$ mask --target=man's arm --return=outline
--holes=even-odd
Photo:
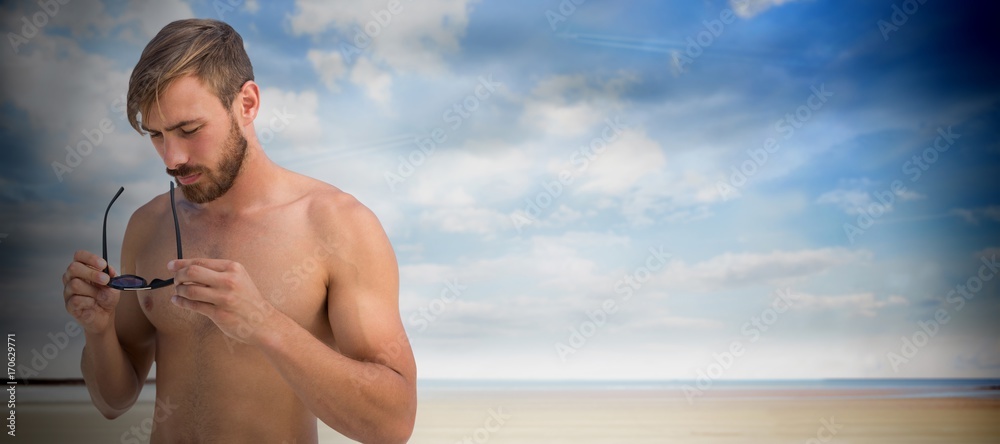
[[[289,383],[310,410],[326,424],[346,436],[364,442],[405,442],[412,432],[416,411],[416,368],[411,349],[399,315],[398,300],[398,265],[389,241],[375,215],[352,199],[353,203],[343,210],[349,215],[336,218],[340,231],[353,240],[337,244],[343,250],[334,260],[328,293],[328,317],[340,352],[334,351],[286,316],[278,316],[278,325],[266,333],[259,347]]]
[[[99,295],[106,294],[117,300],[117,304],[109,305],[113,320],[105,329],[85,330],[86,343],[81,360],[81,368],[91,399],[100,412],[108,419],[116,418],[131,408],[140,393],[154,358],[155,330],[139,307],[137,295],[118,291],[99,284]],[[137,221],[140,217],[138,210],[129,221],[122,249],[122,273],[135,274],[134,248],[139,240],[137,234],[147,228]]]
[[[398,267],[390,243],[375,215],[351,197],[330,212],[337,214],[318,217],[326,233],[336,233],[336,253],[328,257],[325,265],[329,271],[328,316],[339,352],[318,339],[292,319],[275,309],[268,310],[261,320],[261,304],[268,304],[239,263],[216,259],[189,259],[173,261],[167,266],[175,272],[178,295],[171,300],[179,306],[199,312],[210,318],[224,333],[237,340],[256,346],[279,372],[308,409],[327,425],[350,438],[368,443],[404,442],[411,436],[416,413],[416,365],[398,310]],[[241,327],[255,325],[249,335]]]

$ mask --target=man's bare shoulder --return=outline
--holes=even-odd
[[[134,211],[129,221],[128,227],[128,231],[137,235],[143,235],[154,229],[167,218],[172,218],[170,207],[169,193],[165,192],[151,199],[151,200]],[[178,205],[178,217],[182,217],[182,208]]]
[[[382,233],[382,227],[374,213],[354,196],[332,185],[312,178],[313,183],[308,194],[308,212],[310,220],[315,228],[327,233],[339,233],[354,236],[361,235],[375,228],[377,232]]]
[[[309,223],[319,242],[325,242],[334,246],[339,252],[338,257],[347,262],[357,265],[371,261],[395,264],[395,257],[388,238],[377,216],[354,196],[332,185],[313,179],[309,179],[315,182],[309,187],[308,198],[308,215]]]

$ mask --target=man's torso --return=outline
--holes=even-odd
[[[223,334],[209,318],[170,303],[173,286],[137,294],[123,293],[122,297],[137,297],[143,312],[156,329],[156,396],[160,400],[154,420],[154,441],[179,442],[315,442],[316,420],[265,357],[255,349]],[[327,311],[328,268],[323,265],[336,250],[336,239],[329,233],[320,233],[312,219],[312,205],[319,204],[313,193],[304,191],[302,197],[282,205],[227,220],[212,220],[178,195],[178,215],[185,258],[212,258],[232,260],[242,264],[264,298],[324,342],[335,348]],[[151,236],[135,250],[135,274],[149,279],[170,277],[165,264],[177,256],[168,200],[157,208],[166,215],[152,222]],[[249,334],[260,322],[252,322],[243,326],[241,333]],[[168,412],[159,404],[177,406]],[[267,307],[261,307],[261,320]]]

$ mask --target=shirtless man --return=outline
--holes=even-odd
[[[146,47],[130,79],[127,109],[130,122],[140,134],[148,133],[155,148],[179,186],[176,200],[184,259],[177,260],[169,193],[160,195],[137,210],[128,222],[121,253],[121,273],[161,279],[174,278],[174,285],[151,290],[121,291],[106,285],[118,272],[97,255],[78,250],[63,277],[65,306],[84,328],[86,341],[80,365],[94,405],[110,420],[124,413],[135,403],[153,362],[157,362],[155,413],[151,442],[316,443],[316,418],[343,434],[363,442],[406,442],[412,431],[416,408],[416,367],[398,311],[398,268],[390,242],[373,213],[351,196],[330,185],[286,170],[272,162],[263,151],[252,126],[260,107],[259,91],[241,37],[228,25],[214,20],[182,20],[167,25]]]

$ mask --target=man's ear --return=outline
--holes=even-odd
[[[258,86],[253,80],[249,80],[243,84],[234,101],[234,111],[240,122],[241,126],[246,126],[252,124],[258,114],[260,105],[260,95]]]

